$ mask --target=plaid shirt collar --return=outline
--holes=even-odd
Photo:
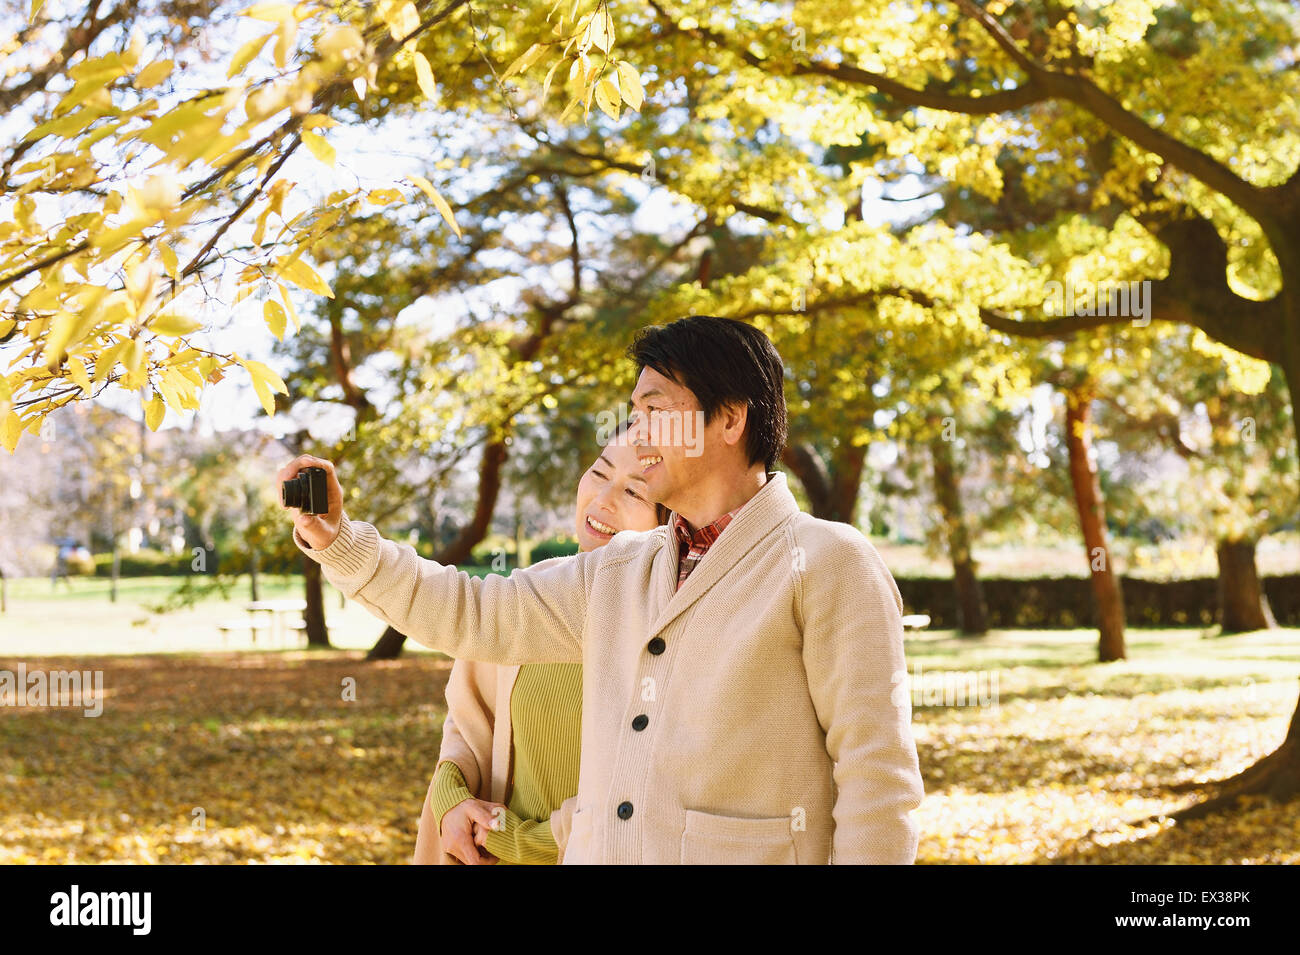
[[[744,505],[743,504],[708,524],[694,531],[690,530],[688,523],[679,515],[675,516],[673,531],[679,547],[679,561],[677,586],[679,590],[692,571],[735,516]]]

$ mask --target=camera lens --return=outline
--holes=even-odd
[[[302,499],[304,482],[301,477],[289,478],[282,483],[282,500],[285,506],[290,507],[301,507],[303,502]]]

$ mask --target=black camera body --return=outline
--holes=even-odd
[[[309,467],[299,470],[297,477],[282,481],[282,500],[285,506],[298,508],[305,514],[326,514],[329,510],[327,475],[325,469],[320,467]]]

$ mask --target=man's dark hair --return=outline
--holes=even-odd
[[[627,353],[637,364],[639,371],[649,367],[689,389],[697,397],[708,423],[723,404],[735,402],[747,405],[746,444],[749,463],[763,462],[767,471],[773,471],[786,442],[788,426],[783,384],[784,364],[772,343],[763,332],[745,322],[714,316],[691,316],[660,326],[650,326],[639,330]]]

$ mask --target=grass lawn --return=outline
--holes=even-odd
[[[268,633],[255,647],[249,631],[224,638],[217,624],[226,619],[249,619],[245,606],[252,598],[246,575],[231,589],[229,600],[213,594],[189,608],[158,614],[149,610],[179,586],[182,577],[129,577],[119,581],[117,602],[109,602],[110,581],[105,578],[77,577],[53,590],[48,578],[26,578],[10,582],[7,613],[0,614],[0,653],[36,655],[197,652],[267,648]],[[354,602],[341,607],[341,595],[327,582],[323,582],[325,611],[331,643],[341,649],[370,649],[385,626]],[[259,599],[302,598],[302,578],[264,575],[260,576]],[[411,652],[430,652],[410,641]]]
[[[221,649],[213,621],[241,614],[246,589],[232,602],[213,600],[183,615],[146,615],[137,602],[162,596],[157,581],[125,582],[117,605],[89,588],[48,595],[49,580],[11,585],[9,612],[0,617],[0,669],[102,669],[105,695],[103,714],[91,719],[70,705],[0,709],[0,862],[404,862],[409,858],[425,788],[437,754],[448,660],[424,651],[374,665],[360,658],[383,627],[354,605],[341,610],[334,592],[326,600],[336,651]],[[1088,631],[999,631],[973,642],[943,631],[908,637],[915,730],[928,797],[918,812],[921,862],[1155,863],[1300,862],[1300,804],[1254,807],[1238,815],[1181,825],[1136,822],[1197,798],[1195,785],[1230,774],[1275,748],[1285,732],[1300,686],[1300,629],[1207,639],[1200,630],[1130,630],[1130,661],[1103,665],[1092,662],[1096,635]],[[945,678],[980,678],[986,705],[944,705]],[[262,597],[282,596],[268,579]],[[355,700],[343,699],[349,681],[355,681]]]

